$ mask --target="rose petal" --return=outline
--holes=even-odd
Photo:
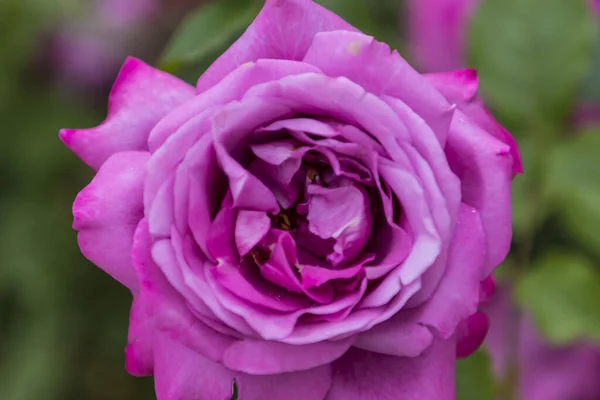
[[[194,93],[194,88],[174,77],[151,67],[139,60],[131,57],[126,60],[119,74],[110,95],[108,116],[104,122],[96,128],[86,129],[64,129],[60,131],[60,139],[85,162],[96,170],[112,155],[118,152],[137,150],[148,150],[147,142],[150,131],[159,120],[177,106],[193,97]]]
[[[463,202],[479,211],[485,232],[487,253],[485,267],[482,271],[481,279],[487,277],[504,259],[509,250],[512,236],[511,193],[510,187],[513,175],[513,162],[509,146],[487,134],[479,127],[470,121],[461,111],[457,111],[451,127],[446,150],[446,154],[451,168],[461,181]]]
[[[354,336],[345,339],[334,341],[325,341],[313,344],[301,345],[292,345],[273,341],[253,340],[248,339],[236,342],[226,352],[224,358],[224,364],[229,368],[255,375],[262,375],[287,372],[301,371],[327,364],[343,355],[350,347],[354,340]]]
[[[274,375],[253,375],[238,373],[236,375],[236,382],[239,389],[239,398],[243,400],[265,399],[272,400],[290,400],[294,398],[305,400],[323,400],[331,384],[331,368],[328,364],[308,370]]]
[[[235,229],[235,241],[239,253],[242,257],[249,253],[266,235],[271,225],[271,221],[267,214],[263,212],[240,210],[238,213]]]
[[[310,0],[267,0],[263,9],[246,31],[199,79],[197,87],[199,92],[203,92],[216,84],[237,67],[247,62],[266,59],[302,60],[314,37],[317,32],[327,31],[339,29],[356,30],[335,14]]]
[[[130,254],[133,237],[137,224],[143,217],[142,195],[145,172],[145,165],[150,155],[145,152],[122,152],[114,155],[106,161],[90,184],[79,193],[73,205],[74,222],[72,227],[79,231],[78,238],[79,246],[84,256],[133,291],[137,291],[138,283],[131,263]]]
[[[232,395],[234,372],[202,356],[164,334],[156,334],[155,339],[154,351],[155,363],[155,387],[158,400],[228,400]]]
[[[398,98],[404,102],[426,121],[435,133],[440,143],[445,143],[452,116],[452,108],[443,96],[399,55],[397,51],[390,52],[389,46],[361,33],[345,31],[322,32],[314,36],[314,40],[305,57],[304,61],[320,68],[326,74],[333,77],[343,76],[362,86],[365,90],[378,96],[389,95]]]
[[[451,72],[435,74],[428,74],[424,75],[429,82],[434,86],[447,98],[449,102],[457,104],[458,108],[466,114],[473,121],[487,132],[499,140],[510,146],[510,153],[513,159],[513,173],[523,173],[522,162],[517,143],[513,137],[493,116],[485,106],[479,97],[476,96],[479,84],[476,71],[472,69],[465,69]]]
[[[151,316],[147,314],[147,308],[143,294],[137,294],[134,298],[130,313],[128,336],[128,343],[125,351],[127,372],[135,376],[148,376],[153,374],[154,359],[153,352],[153,339],[154,329]]]
[[[456,354],[458,358],[466,358],[476,351],[482,344],[487,334],[489,327],[488,317],[483,312],[478,312],[461,322],[456,331],[457,341],[457,345]]]
[[[326,400],[395,400],[399,398],[415,400],[453,400],[455,396],[455,384],[454,380],[455,362],[455,339],[444,340],[436,339],[431,347],[422,355],[418,357],[397,357],[375,353],[358,349],[352,349],[339,359],[333,363],[333,383]]]

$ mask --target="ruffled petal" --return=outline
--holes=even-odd
[[[447,266],[439,286],[428,301],[421,306],[414,309],[404,310],[394,317],[361,334],[357,342],[357,346],[376,350],[383,353],[395,355],[406,355],[423,350],[422,345],[427,343],[428,333],[417,326],[425,326],[430,327],[440,334],[442,338],[447,338],[453,335],[458,326],[462,321],[475,313],[479,304],[480,278],[484,263],[485,250],[483,229],[477,211],[463,204],[458,221],[454,238],[450,248]],[[385,346],[385,341],[376,341],[386,334],[408,333],[417,333],[420,337],[411,337],[406,341],[400,340],[390,343],[390,347]],[[393,339],[388,338],[388,343]]]
[[[339,359],[333,363],[333,383],[326,400],[396,400],[400,398],[415,400],[455,400],[455,340],[451,338],[447,340],[436,339],[433,345],[422,355],[418,357],[397,357],[385,355],[358,349],[352,349]]]
[[[355,29],[338,16],[311,0],[267,0],[263,9],[246,31],[200,78],[197,86],[199,92],[203,92],[220,81],[228,74],[242,64],[260,59],[280,59],[301,61],[311,44],[316,33],[321,32],[341,29],[354,31]]]
[[[84,256],[101,268],[131,290],[136,291],[138,286],[136,275],[131,263],[130,254],[134,232],[138,223],[143,217],[143,186],[146,163],[150,155],[145,152],[123,152],[114,155],[106,161],[90,184],[79,193],[73,205],[74,222],[72,227],[79,231],[78,238],[79,246]]]
[[[86,163],[96,170],[112,155],[119,152],[138,150],[148,150],[148,137],[153,127],[159,120],[176,107],[194,96],[194,88],[175,77],[155,69],[137,59],[129,57],[123,66],[112,89],[109,100],[109,109],[107,118],[102,124],[95,128],[87,129],[62,129],[59,135],[62,141]]]
[[[452,117],[452,108],[443,96],[420,74],[416,71],[395,51],[391,52],[389,46],[361,33],[345,31],[334,31],[317,34],[304,59],[308,63],[317,66],[326,74],[333,77],[344,76],[362,86],[365,90],[378,96],[389,95],[398,98],[404,102],[425,120],[435,133],[440,143],[445,143]]]
[[[449,102],[456,104],[461,111],[474,122],[497,139],[510,146],[510,153],[513,159],[513,173],[523,173],[522,162],[517,143],[513,136],[495,119],[477,95],[479,85],[477,73],[474,69],[464,69],[445,73],[431,74],[424,75],[428,81],[442,93]]]

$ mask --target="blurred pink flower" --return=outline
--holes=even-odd
[[[507,375],[512,351],[517,357],[520,385],[519,392],[522,400],[600,400],[600,349],[583,341],[565,346],[555,346],[548,343],[536,332],[530,318],[526,317],[519,321],[511,310],[510,292],[504,287],[485,308],[490,320],[490,329],[485,343],[491,355],[495,374],[502,379]],[[516,328],[516,337],[511,340],[511,326],[514,322],[518,324]]]
[[[407,0],[409,45],[415,64],[424,72],[439,72],[466,67],[466,44],[468,24],[480,0]],[[589,0],[599,16],[600,16],[600,0]]]
[[[137,32],[151,21],[156,15],[159,8],[159,0],[97,0],[92,3],[84,14],[66,21],[62,25],[55,34],[51,47],[51,61],[60,78],[69,83],[79,86],[98,86],[109,82],[114,77],[124,58],[128,55],[131,42]]]

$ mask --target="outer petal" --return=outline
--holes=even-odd
[[[310,0],[266,0],[266,4],[255,20],[247,30],[200,78],[198,82],[198,91],[202,92],[213,86],[224,78],[228,74],[242,64],[260,59],[280,59],[301,61],[313,40],[314,35],[319,32],[335,30],[356,30],[337,15]]]
[[[479,84],[477,74],[474,69],[465,69],[456,71],[444,73],[424,75],[428,81],[432,83],[447,99],[448,101],[457,105],[459,109],[465,113],[471,120],[497,139],[510,146],[510,153],[513,159],[513,169],[514,173],[523,173],[522,163],[516,140],[512,136],[493,116],[488,110],[480,99],[476,95]]]
[[[445,150],[450,166],[455,174],[460,178],[462,185],[462,201],[480,212],[486,239],[487,254],[485,267],[482,271],[481,279],[487,277],[504,259],[509,250],[512,235],[511,196],[511,185],[513,174],[513,161],[510,155],[511,147],[484,132],[483,129],[473,123],[461,111],[457,111],[452,123],[447,145]]]
[[[402,58],[396,51],[390,52],[389,46],[361,33],[341,31],[319,33],[315,36],[315,40],[303,60],[320,68],[328,75],[334,77],[343,76],[362,86],[365,90],[378,96],[387,95],[400,99],[425,120],[435,133],[440,143],[444,144],[452,118],[452,108],[443,96]]]
[[[334,341],[325,341],[318,343],[306,345],[293,345],[277,342],[247,339],[236,343],[229,347],[224,356],[224,363],[227,367],[255,375],[260,375],[305,370],[327,364],[343,355],[350,347],[354,341],[354,337]]]
[[[239,400],[323,400],[331,385],[331,365],[325,365],[320,367],[304,371],[274,375],[268,375],[258,376],[243,374],[236,374],[236,380],[239,390]]]
[[[130,313],[130,318],[128,336],[128,344],[125,351],[126,357],[126,368],[129,373],[135,376],[143,376],[152,375],[153,371],[153,337],[154,329],[151,316],[146,313],[147,307],[143,295],[137,294],[134,299]]]
[[[117,152],[148,149],[147,140],[151,130],[157,122],[178,105],[188,100],[194,96],[193,87],[170,75],[155,69],[134,58],[128,58],[121,70],[110,94],[108,115],[105,121],[96,128],[86,129],[62,129],[59,135],[62,141],[84,161],[94,169],[98,170],[104,161]]]
[[[219,364],[205,358],[164,334],[156,334],[155,339],[154,351],[155,359],[155,387],[158,400],[229,400],[232,394],[234,375],[232,371]]]
[[[333,385],[325,400],[395,400],[399,399],[414,400],[455,400],[455,390],[454,375],[455,367],[455,339],[438,340],[423,355],[414,358],[389,356],[357,349],[353,349],[333,364]]]
[[[394,355],[410,355],[421,352],[428,343],[428,333],[417,326],[427,326],[432,328],[440,334],[444,339],[453,335],[459,323],[476,312],[479,301],[479,282],[485,254],[483,230],[477,211],[463,204],[459,218],[454,239],[450,249],[447,268],[439,286],[430,299],[420,307],[407,311],[402,311],[396,316],[376,326],[369,331],[362,333],[357,340],[356,346],[366,349]],[[399,335],[400,340],[394,341],[386,335]]]
[[[114,155],[104,164],[90,184],[79,193],[73,205],[73,211],[74,219],[73,228],[79,231],[78,240],[81,251],[90,260],[131,290],[136,291],[138,286],[136,276],[130,258],[133,236],[137,225],[143,216],[143,205],[142,198],[145,165],[150,155],[145,152],[122,152]]]
[[[457,358],[466,358],[476,351],[482,344],[486,336],[489,329],[489,323],[487,315],[482,312],[478,312],[465,320],[457,327]]]

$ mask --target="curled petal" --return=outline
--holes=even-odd
[[[73,228],[79,231],[78,238],[79,246],[84,256],[101,268],[131,290],[136,291],[138,286],[137,280],[130,258],[130,254],[134,232],[138,223],[143,217],[143,206],[142,195],[145,172],[145,165],[150,155],[145,152],[123,152],[114,155],[106,161],[90,184],[79,193],[73,205],[73,211],[74,219]]]
[[[463,321],[458,327],[456,332],[457,340],[457,348],[456,353],[458,358],[464,358],[469,356],[479,348],[483,342],[487,334],[489,327],[489,323],[487,315],[482,312],[478,312]]]
[[[510,154],[513,160],[513,173],[523,173],[522,163],[516,140],[512,136],[493,116],[488,110],[477,94],[479,84],[476,71],[472,69],[465,69],[446,73],[430,74],[424,75],[429,82],[434,86],[452,103],[456,104],[461,111],[474,122],[487,132],[499,140],[510,146]]]
[[[155,124],[163,117],[177,106],[193,97],[195,93],[193,87],[174,77],[151,67],[139,60],[129,57],[123,66],[110,94],[108,115],[105,121],[96,128],[86,129],[64,129],[60,131],[60,139],[85,162],[96,170],[112,155],[119,152],[138,150],[148,150],[148,137]]]
[[[420,74],[416,71],[395,51],[391,52],[389,46],[359,32],[340,31],[318,33],[303,60],[318,67],[326,74],[333,77],[344,76],[362,86],[365,90],[378,96],[385,95],[396,97],[404,102],[425,120],[435,133],[440,143],[445,143],[452,116],[452,108],[443,96]]]

